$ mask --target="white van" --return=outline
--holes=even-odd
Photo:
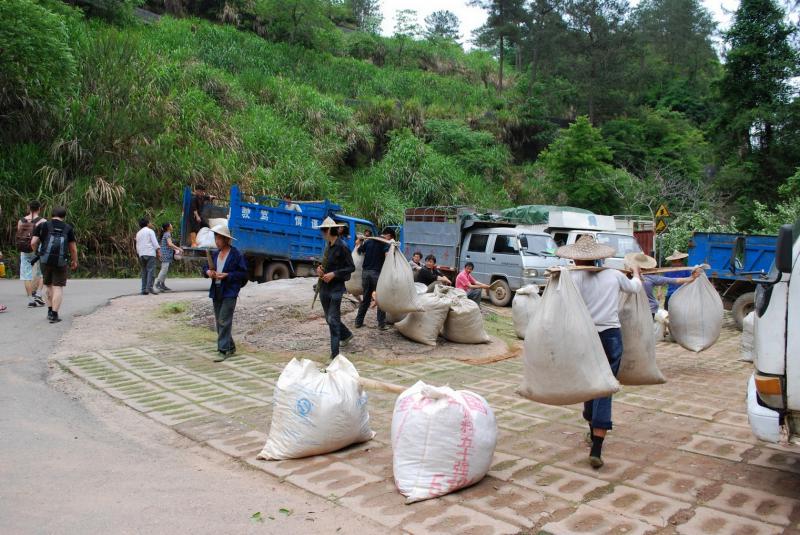
[[[751,429],[757,438],[770,442],[779,442],[782,429],[786,431],[790,442],[800,446],[800,261],[800,220],[794,225],[784,225],[780,230],[776,247],[776,257],[767,282],[758,284],[755,301],[754,338],[754,372],[748,382],[747,391],[747,411]]]

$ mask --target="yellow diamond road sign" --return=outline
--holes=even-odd
[[[671,215],[668,210],[666,206],[667,205],[662,204],[658,209],[655,214],[656,219],[657,218],[667,218],[671,217]]]
[[[667,225],[665,221],[663,219],[659,219],[661,220],[658,220],[655,226],[655,229],[656,233],[662,233],[667,229]]]

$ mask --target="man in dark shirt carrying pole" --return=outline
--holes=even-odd
[[[376,239],[365,239],[358,249],[359,253],[364,254],[364,261],[362,267],[362,275],[363,297],[355,321],[355,328],[361,328],[372,300],[372,296],[376,289],[385,258],[389,250],[389,245]],[[378,306],[377,313],[378,326],[380,330],[386,330],[386,314]],[[384,228],[381,237],[387,240],[394,240],[396,236],[394,230],[390,228]]]
[[[337,223],[328,216],[319,227],[322,234],[327,243],[327,254],[322,265],[317,267],[319,298],[329,327],[331,339],[331,360],[339,354],[340,345],[345,346],[352,340],[353,334],[341,321],[341,305],[342,297],[345,291],[345,281],[349,280],[351,275],[355,270],[351,252],[345,243],[339,237],[339,230],[343,225]]]

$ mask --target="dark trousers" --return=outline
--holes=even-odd
[[[483,289],[477,288],[468,290],[467,295],[468,298],[473,301],[480,306],[483,292]]]
[[[213,298],[213,304],[216,328],[218,339],[218,351],[222,352],[235,351],[235,344],[232,337],[232,327],[234,312],[237,300],[236,296],[227,298]]]
[[[154,256],[140,256],[139,258],[141,281],[141,292],[152,292],[155,277],[156,257]]]
[[[363,296],[355,321],[355,325],[362,325],[372,300],[372,293],[376,290],[378,280],[380,273],[376,271],[363,271],[362,276]],[[386,314],[378,306],[377,313],[377,320],[380,327],[384,326],[386,322]]]
[[[331,358],[335,358],[339,353],[339,346],[341,340],[349,338],[352,334],[350,330],[341,322],[341,305],[343,290],[336,290],[332,292],[321,289],[319,296],[322,307],[325,314],[326,321],[329,327],[330,334]]]
[[[668,311],[669,309],[669,302],[672,295],[671,294],[667,294],[665,298],[664,309],[664,310]]]
[[[593,428],[610,430],[612,427],[612,396],[600,398],[585,402],[584,405],[583,418],[589,422]],[[614,376],[616,377],[620,366],[623,349],[623,343],[621,330],[617,327],[612,329],[608,329],[599,333],[600,338]]]

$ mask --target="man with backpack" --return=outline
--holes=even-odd
[[[35,227],[31,243],[31,248],[39,254],[32,262],[40,261],[48,308],[48,318],[51,323],[56,323],[61,321],[58,314],[63,298],[63,288],[66,284],[68,276],[68,265],[73,270],[77,269],[77,248],[75,236],[72,226],[65,223],[66,209],[62,207],[54,207],[52,215],[52,219]]]
[[[41,270],[39,264],[31,262],[36,253],[31,245],[32,238],[36,227],[47,221],[39,215],[41,207],[39,201],[34,200],[29,203],[29,213],[18,221],[16,233],[16,245],[20,253],[20,278],[23,282],[29,300],[28,307],[34,308],[38,306],[44,306],[45,302],[42,297],[41,293],[43,286]]]

